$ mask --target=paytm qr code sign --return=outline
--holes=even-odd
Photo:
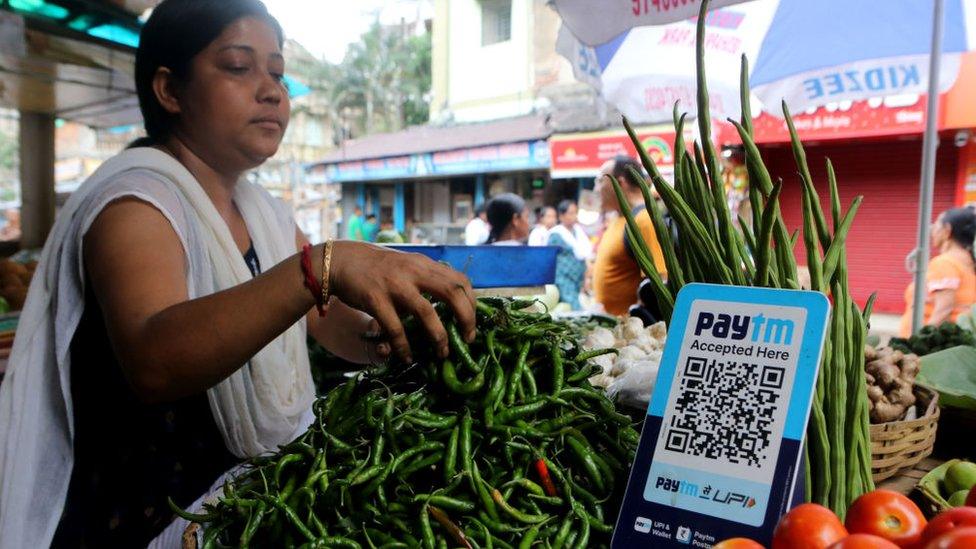
[[[614,547],[708,547],[728,537],[744,536],[769,543],[776,522],[787,510],[798,478],[802,445],[823,347],[829,304],[824,295],[814,292],[690,284],[679,293],[662,362],[614,538]]]

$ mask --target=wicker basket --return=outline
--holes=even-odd
[[[940,412],[938,405],[938,394],[930,389],[916,385],[914,391],[917,398],[918,409],[925,411],[918,419],[907,421],[898,421],[871,425],[870,429],[873,479],[877,483],[898,474],[901,470],[912,467],[931,454],[934,445]]]

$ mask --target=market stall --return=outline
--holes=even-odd
[[[965,327],[937,327],[913,339],[875,348],[867,339],[873,299],[857,303],[850,291],[846,239],[862,199],[842,205],[833,169],[827,165],[827,200],[822,201],[787,109],[782,113],[790,126],[795,168],[801,174],[802,226],[796,233],[785,223],[780,204],[782,188],[754,143],[748,107],[737,125],[750,178],[751,219],[732,220],[711,133],[702,51],[705,17],[698,24],[698,122],[701,144],[684,143],[684,117],[675,112],[674,183],[666,181],[628,122],[624,124],[652,181],[642,189],[667,262],[667,278],[658,274],[628,206],[622,208],[635,241],[634,254],[649,278],[665,322],[647,327],[637,319],[555,318],[533,298],[482,297],[477,301],[478,335],[465,344],[446,309],[438,307],[450,338],[450,357],[443,359],[419,350],[411,363],[373,367],[324,392],[314,405],[315,421],[306,433],[277,452],[250,459],[196,510],[173,509],[188,522],[184,546],[477,547],[676,547],[686,544],[718,548],[876,547],[966,547],[974,532],[961,527],[976,510],[947,510],[955,504],[975,503],[976,465],[954,460],[937,467],[931,460],[942,406],[968,402],[946,370],[976,361],[957,354],[974,340]],[[734,493],[727,485],[698,485],[696,473],[682,477],[667,468],[653,483],[646,466],[655,467],[651,451],[668,425],[666,450],[693,463],[712,463],[716,482],[740,481]],[[770,471],[763,489],[720,474],[735,468]],[[689,360],[682,374],[675,363],[689,342],[703,353],[742,361]],[[730,314],[699,313],[693,327],[688,307],[704,301],[720,303]],[[409,317],[403,321],[415,349],[422,349],[422,326]],[[920,508],[903,494],[875,489],[883,482],[931,502]],[[798,263],[809,266],[811,291],[800,291]],[[675,222],[676,234],[668,230],[651,185]],[[748,69],[743,67],[742,94],[748,95]],[[924,466],[932,469],[917,483],[911,481]],[[681,395],[669,397],[681,376]],[[626,199],[614,181],[620,203]]]

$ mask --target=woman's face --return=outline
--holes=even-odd
[[[180,86],[178,94],[179,108],[177,128],[180,137],[188,140],[195,153],[214,165],[215,170],[240,171],[254,168],[276,153],[288,124],[290,105],[287,91],[283,82],[284,62],[277,35],[270,25],[260,18],[246,17],[233,23],[212,43],[193,59],[189,79]]]
[[[521,213],[513,217],[512,226],[512,237],[516,240],[524,240],[528,238],[531,228],[528,208],[524,208]]]
[[[570,204],[565,213],[560,216],[560,221],[563,225],[567,227],[571,227],[575,226],[578,220],[578,208],[576,204]]]
[[[546,208],[543,213],[541,220],[541,225],[548,229],[550,229],[556,225],[557,221],[557,213],[555,209],[551,208]]]
[[[944,221],[944,217],[940,215],[932,225],[930,232],[930,237],[931,245],[934,250],[938,250],[951,237],[951,227]]]

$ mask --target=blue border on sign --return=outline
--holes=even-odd
[[[693,301],[703,299],[730,302],[806,308],[808,313],[804,331],[794,386],[799,391],[793,392],[787,414],[783,436],[796,440],[802,440],[805,432],[812,394],[815,387],[824,334],[826,330],[830,304],[825,295],[818,292],[746,287],[693,283],[683,287],[679,294],[671,321],[668,340],[674,344],[666,344],[656,384],[648,407],[648,415],[663,417],[677,369],[677,364],[688,325],[688,318]],[[800,367],[814,360],[814,368]],[[796,406],[806,401],[807,406]]]

